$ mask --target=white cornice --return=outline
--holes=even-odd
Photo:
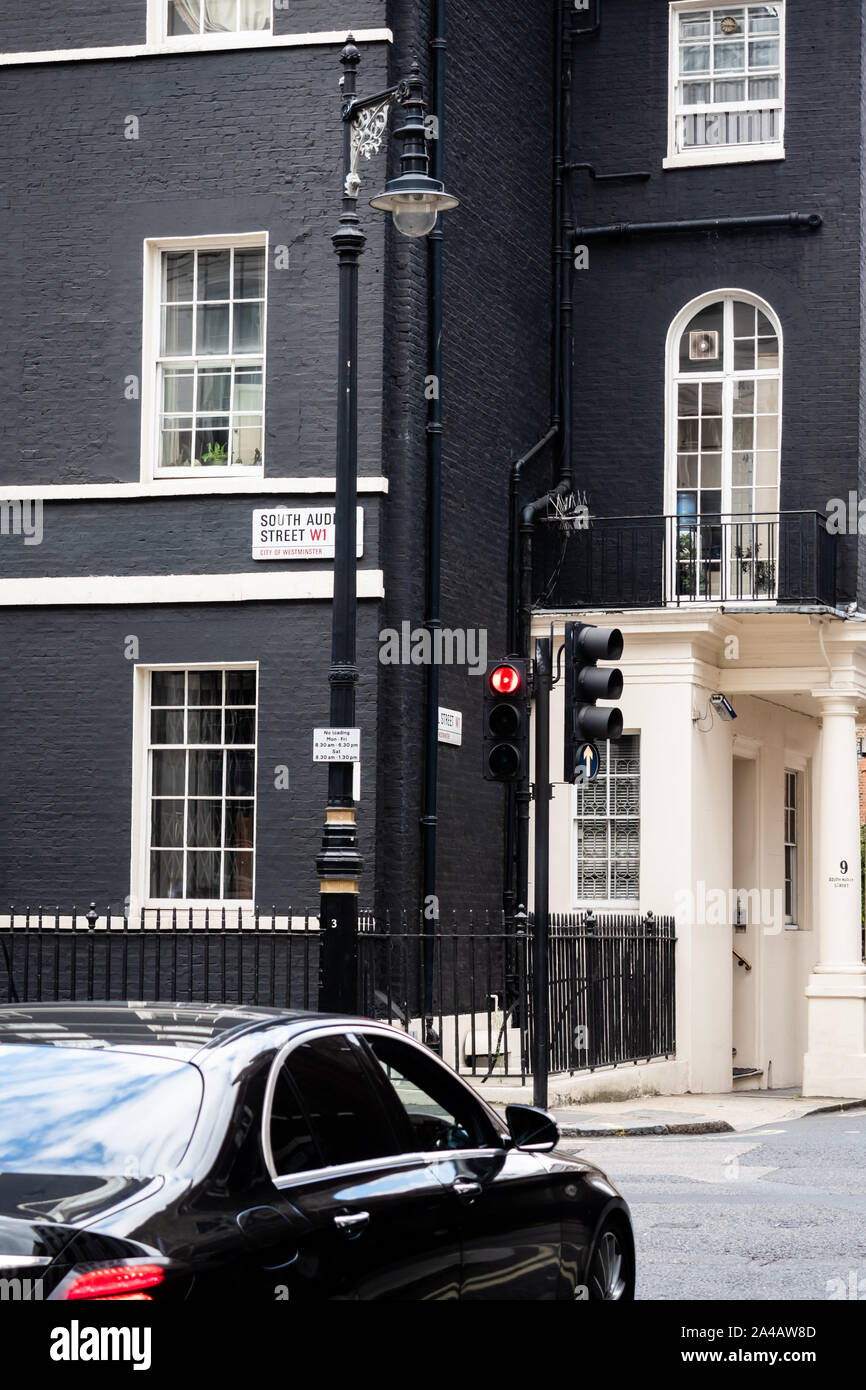
[[[336,479],[332,477],[296,477],[251,479],[244,477],[177,479],[130,483],[84,484],[40,484],[13,486],[0,486],[0,500],[57,501],[127,500],[176,496],[193,497],[203,495],[314,495],[335,493]],[[357,489],[359,494],[388,493],[388,480],[382,476],[367,476],[358,478]]]
[[[255,35],[233,34],[222,38],[211,36],[203,40],[194,36],[180,41],[172,40],[149,44],[122,45],[0,54],[0,66],[12,66],[66,62],[98,61],[161,56],[180,56],[212,52],[316,46],[342,46],[346,42],[347,28],[334,31],[322,31],[291,35]],[[356,43],[393,43],[393,32],[387,28],[358,30],[353,36]]]
[[[65,576],[61,577],[11,578],[0,580],[0,607],[121,605],[139,605],[328,600],[333,597],[333,572],[325,570],[277,571],[221,574]],[[357,589],[359,599],[381,599],[384,595],[384,579],[382,570],[358,570]]]

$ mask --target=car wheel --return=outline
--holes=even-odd
[[[611,1222],[604,1225],[597,1239],[590,1266],[588,1282],[589,1301],[631,1301],[634,1297],[634,1279],[633,1260],[630,1245],[623,1236],[621,1228],[618,1224]]]

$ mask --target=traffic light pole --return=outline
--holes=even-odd
[[[550,639],[537,639],[535,646],[535,675],[534,684],[535,706],[535,865],[533,955],[533,1024],[532,1047],[533,1081],[533,1105],[544,1109],[548,1106],[549,965],[548,952],[549,930],[549,833],[551,789],[550,778],[550,699],[552,683],[552,643]]]

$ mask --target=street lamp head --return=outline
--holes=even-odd
[[[459,207],[459,200],[446,192],[443,183],[429,176],[429,160],[424,110],[423,86],[419,67],[416,62],[412,67],[410,76],[402,86],[400,99],[405,109],[405,123],[395,131],[395,139],[401,140],[400,175],[387,181],[384,192],[370,201],[372,207],[391,212],[395,226],[404,235],[413,238],[426,236],[434,229],[439,213]]]
[[[395,227],[405,236],[415,238],[426,236],[434,229],[439,213],[456,208],[459,204],[458,199],[446,193],[443,184],[429,177],[423,177],[416,174],[407,174],[388,181],[384,193],[371,200],[371,206],[380,210],[391,211]]]

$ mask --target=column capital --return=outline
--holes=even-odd
[[[811,691],[812,696],[819,704],[819,717],[832,716],[845,716],[858,719],[864,700],[862,695],[855,689],[830,689],[824,688]]]

